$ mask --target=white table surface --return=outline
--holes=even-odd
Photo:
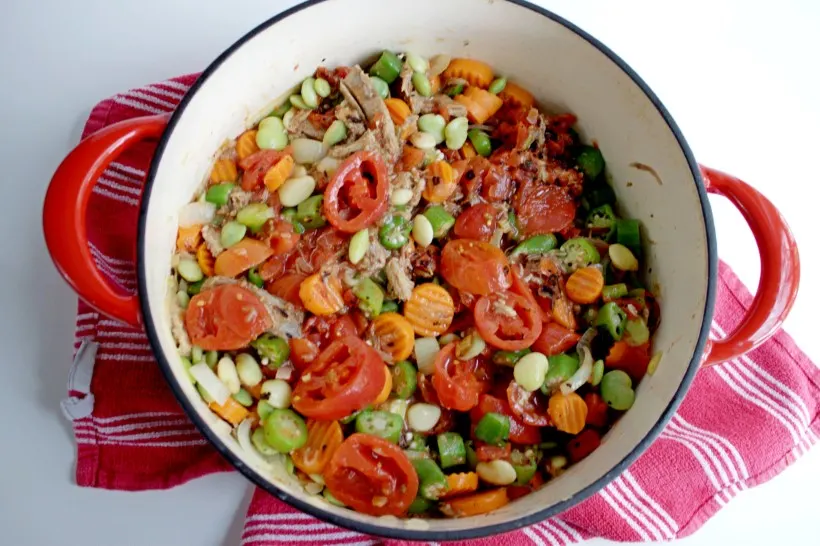
[[[70,360],[76,298],[51,265],[41,236],[41,202],[52,172],[77,139],[92,104],[118,91],[201,69],[248,29],[293,3],[273,0],[143,0],[135,1],[75,0],[5,0],[0,18],[0,171],[3,185],[0,317],[3,354],[0,407],[0,543],[10,545],[237,545],[251,487],[238,475],[214,475],[166,492],[124,493],[78,488],[73,482],[73,437],[59,410]],[[820,362],[815,306],[820,302],[820,289],[815,279],[820,266],[816,234],[820,209],[806,191],[817,192],[820,114],[817,54],[820,50],[820,3],[811,0],[771,2],[754,0],[670,2],[613,0],[543,0],[543,4],[600,38],[642,75],[676,118],[699,161],[738,175],[765,192],[786,215],[802,247],[804,283],[786,328],[815,360]],[[820,486],[820,449],[815,450],[769,483],[742,493],[693,536],[680,541],[688,546],[735,544],[754,546],[818,544],[816,497]],[[713,201],[721,255],[749,286],[755,286],[760,264],[751,238],[738,213],[717,197]]]

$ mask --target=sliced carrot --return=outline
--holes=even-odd
[[[260,150],[256,142],[257,130],[250,130],[243,133],[238,137],[235,148],[238,156],[240,160],[244,159],[256,152]]]
[[[216,413],[222,418],[232,424],[236,425],[243,421],[249,414],[248,410],[232,398],[230,396],[224,404],[220,405],[215,402],[209,403],[209,408]]]
[[[389,98],[384,101],[393,123],[397,126],[399,126],[403,124],[411,113],[411,109],[403,100],[393,97],[395,98]]]
[[[412,146],[405,145],[402,151],[402,155],[400,159],[400,168],[404,171],[412,169],[421,166],[424,161],[425,157],[424,151]]]
[[[577,393],[564,394],[559,392],[550,396],[548,407],[548,413],[553,424],[558,430],[571,434],[578,434],[585,427],[588,410],[586,403]]]
[[[503,104],[502,99],[496,95],[477,87],[469,87],[464,90],[463,94],[457,95],[454,100],[465,106],[468,112],[468,117],[472,123],[481,124],[485,122],[497,112]]]
[[[454,192],[457,186],[455,178],[455,173],[451,165],[445,161],[441,160],[433,163],[428,166],[425,172],[427,183],[422,193],[423,197],[429,202],[434,203],[441,203],[447,200]]]
[[[301,283],[306,279],[306,276],[298,273],[286,273],[275,280],[266,284],[266,288],[268,292],[285,300],[299,307],[303,306],[302,302],[299,296],[299,291]]]
[[[436,94],[440,91],[442,83],[441,76],[437,74],[429,79],[431,86],[431,93]]]
[[[478,490],[478,475],[474,472],[466,472],[447,475],[448,490],[440,498],[450,498],[459,496]]]
[[[214,270],[215,274],[220,276],[235,277],[243,273],[249,269],[263,262],[273,254],[273,250],[267,245],[261,241],[249,238],[245,238],[239,242],[219,254],[214,263]]]
[[[572,304],[565,294],[562,293],[555,298],[552,303],[552,316],[554,320],[566,328],[573,331],[577,330],[577,323],[573,313]]]
[[[202,242],[197,249],[196,256],[198,263],[205,276],[209,277],[214,275],[214,271],[215,261],[207,246],[207,244]]]
[[[261,399],[262,395],[262,387],[263,381],[261,381],[256,385],[251,387],[249,386],[244,386],[245,390],[247,390],[250,395],[256,400]]]
[[[503,100],[511,103],[511,104],[525,108],[530,108],[534,103],[534,98],[531,93],[522,87],[512,82],[508,81],[503,90],[498,94]]]
[[[474,59],[464,58],[454,58],[441,75],[445,80],[453,78],[464,79],[471,85],[487,89],[492,82],[493,78],[493,71],[491,67],[485,63]]]
[[[432,283],[427,283],[414,287],[410,299],[404,304],[404,316],[419,336],[435,336],[443,334],[449,328],[454,316],[454,302],[448,291],[439,285]]]
[[[336,421],[322,421],[310,419],[307,423],[308,437],[304,446],[290,453],[295,466],[307,474],[321,474],[327,464],[344,439],[341,425]]]
[[[471,142],[467,141],[461,149],[461,154],[465,160],[469,160],[477,156],[477,153]]]
[[[342,282],[335,276],[330,276],[324,279],[321,273],[316,273],[306,278],[301,284],[299,291],[299,296],[306,309],[316,315],[329,315],[338,312],[343,308],[344,304],[342,293]]]
[[[478,515],[487,513],[497,509],[509,503],[509,498],[507,494],[506,488],[499,488],[456,498],[442,502],[439,506],[440,511],[449,517],[465,517]]]
[[[374,405],[378,405],[386,402],[390,395],[392,388],[393,381],[391,372],[389,368],[385,364],[384,369],[385,381],[384,386],[378,396],[373,403]]]
[[[267,189],[271,192],[276,191],[290,176],[294,168],[294,158],[290,155],[285,155],[264,174],[264,183]]]
[[[593,303],[600,297],[604,284],[604,276],[600,269],[591,266],[578,269],[567,279],[565,288],[568,298],[576,303],[583,304],[589,304]]]
[[[181,251],[194,252],[197,248],[201,241],[201,233],[202,225],[197,224],[186,227],[180,227],[178,231],[177,244],[177,249]]]
[[[210,179],[215,185],[223,182],[236,182],[238,176],[237,165],[233,159],[225,158],[216,161],[211,171]]]
[[[385,313],[377,316],[372,323],[373,333],[376,339],[374,345],[378,346],[381,352],[386,353],[389,357],[389,363],[394,363],[406,359],[412,354],[414,346],[414,328],[406,318],[396,313]]]

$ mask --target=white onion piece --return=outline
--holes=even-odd
[[[327,156],[319,160],[315,167],[318,171],[330,176],[336,171],[340,163],[340,160],[329,156]]]
[[[246,417],[239,425],[236,430],[236,436],[239,444],[243,451],[247,453],[250,458],[254,459],[255,462],[262,466],[268,466],[272,463],[265,459],[256,449],[253,445],[251,439],[251,433],[252,419]]]
[[[285,381],[289,381],[292,378],[294,370],[293,366],[288,363],[282,366],[276,370],[275,379],[280,379]]]
[[[437,340],[434,336],[415,339],[414,351],[418,368],[424,375],[430,375],[434,373],[435,369],[435,360],[440,348]]]
[[[580,349],[583,359],[581,365],[572,377],[571,377],[565,382],[561,384],[560,389],[563,394],[566,395],[574,392],[588,381],[591,375],[593,366],[593,359],[589,348],[585,346]]]
[[[303,164],[311,164],[315,163],[325,156],[326,151],[321,141],[305,138],[296,138],[291,141],[291,145],[293,150],[293,158],[296,163]]]
[[[226,386],[208,366],[204,361],[194,365],[188,370],[197,382],[214,400],[218,405],[223,405],[230,396],[230,392]]]
[[[199,224],[208,224],[213,220],[216,211],[216,207],[213,203],[207,202],[192,202],[182,207],[179,212],[178,221],[179,227],[185,228]]]

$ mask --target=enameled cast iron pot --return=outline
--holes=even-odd
[[[518,0],[379,0],[313,0],[274,17],[245,35],[211,64],[171,116],[155,116],[124,121],[88,137],[71,152],[54,175],[45,200],[44,226],[47,245],[57,267],[81,298],[104,314],[145,328],[157,360],[181,405],[206,438],[252,482],[296,507],[325,520],[366,533],[417,540],[447,540],[492,535],[536,522],[565,510],[598,491],[616,477],[652,443],[677,408],[699,368],[737,357],[768,340],[789,312],[798,288],[799,264],[795,242],[783,218],[767,199],[738,179],[698,165],[677,126],[650,88],[620,59],[602,43],[556,15]],[[269,112],[273,101],[320,66],[348,65],[372,59],[382,48],[430,56],[439,53],[480,58],[531,91],[546,109],[576,113],[582,138],[599,143],[624,214],[642,220],[648,242],[647,272],[652,290],[659,296],[663,318],[653,346],[665,354],[658,371],[641,382],[635,404],[606,436],[600,448],[539,491],[483,517],[408,522],[394,518],[376,518],[326,504],[291,484],[273,479],[243,453],[225,425],[209,411],[186,376],[176,351],[165,301],[177,226],[177,210],[190,201],[208,174],[217,148]],[[160,139],[145,185],[139,217],[137,252],[138,294],[125,296],[110,286],[95,266],[87,244],[85,218],[89,196],[99,175],[123,150],[143,139]],[[755,237],[761,255],[761,277],[754,303],[737,330],[719,343],[707,340],[715,301],[718,255],[707,191],[725,196],[740,209]],[[661,180],[630,165],[637,162],[652,166]]]

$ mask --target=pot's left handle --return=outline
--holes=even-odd
[[[97,268],[88,246],[86,219],[88,204],[94,185],[108,165],[130,146],[145,139],[158,138],[163,132],[167,124],[167,115],[129,119],[109,126],[87,137],[64,159],[53,176],[46,194],[43,212],[43,226],[47,248],[58,270],[80,297],[90,305],[102,313],[135,326],[141,325],[141,315],[137,296],[121,294],[110,284]]]

